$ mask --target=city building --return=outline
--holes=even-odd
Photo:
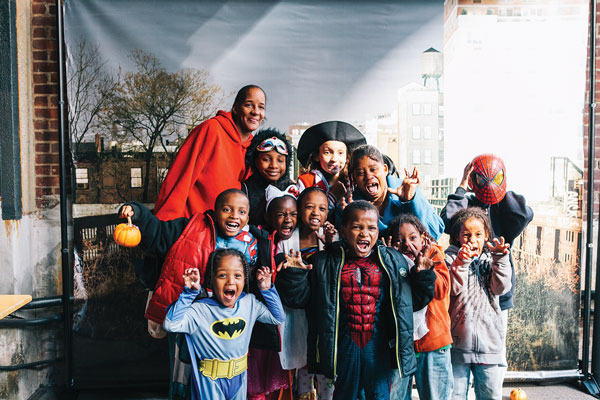
[[[421,187],[425,192],[429,191],[431,180],[443,177],[445,173],[444,162],[444,99],[440,86],[440,82],[443,70],[442,65],[442,54],[432,47],[421,54],[421,76],[423,80],[422,84],[411,82],[398,90],[397,119],[397,141],[389,135],[377,140],[380,147],[396,164],[400,169],[406,168],[410,171],[414,167],[418,169],[421,180]]]

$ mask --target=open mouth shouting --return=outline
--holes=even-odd
[[[236,234],[239,232],[240,228],[241,227],[239,222],[231,221],[227,221],[225,224],[225,230],[227,234],[235,235]]]
[[[291,236],[292,232],[293,232],[294,226],[292,223],[285,223],[281,225],[279,233],[284,237],[288,237]]]
[[[236,289],[234,288],[225,288],[223,294],[223,298],[227,301],[234,301],[236,297]]]
[[[358,239],[356,243],[356,247],[358,251],[359,255],[361,253],[365,253],[369,252],[371,246],[370,245],[370,241],[366,239]]]
[[[379,193],[379,189],[380,187],[377,181],[374,182],[370,182],[365,185],[365,190],[368,196],[375,198]]]

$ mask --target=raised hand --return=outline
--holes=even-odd
[[[308,265],[304,263],[301,257],[301,252],[297,250],[297,252],[292,249],[289,255],[285,253],[285,261],[279,264],[276,271],[280,271],[282,269],[286,269],[291,267],[294,268],[298,268],[308,270],[312,270],[312,264],[308,264]]]
[[[195,290],[200,290],[200,273],[198,269],[199,268],[189,268],[184,271],[183,277],[184,281],[184,285],[189,288]]]
[[[420,179],[418,174],[418,170],[414,167],[412,172],[410,175],[407,169],[404,170],[406,175],[400,187],[396,188],[392,188],[388,186],[388,192],[395,194],[403,201],[411,201],[415,194],[417,187],[420,183]]]
[[[504,238],[500,236],[500,239],[496,238],[493,239],[493,243],[491,242],[487,242],[487,246],[490,251],[490,252],[495,253],[507,254],[509,252],[510,244],[506,243]]]
[[[263,266],[257,270],[256,275],[258,287],[261,290],[267,290],[271,288],[272,283],[271,279],[272,277],[272,273],[270,268],[266,267]]]
[[[326,221],[323,226],[323,234],[319,234],[318,231],[314,231],[318,239],[323,243],[331,243],[335,240],[334,239],[338,232],[334,225],[332,224],[328,221]]]
[[[343,211],[350,203],[354,202],[353,201],[352,192],[349,192],[347,196],[342,196],[340,203],[340,205]]]
[[[463,176],[461,182],[459,186],[467,190],[469,189],[469,180],[470,176],[473,171],[474,168],[471,161],[465,167],[463,172]]]
[[[330,193],[334,196],[336,200],[342,198],[347,192],[348,191],[346,185],[341,180],[337,180],[329,190]]]
[[[415,255],[415,259],[414,259],[416,271],[418,272],[431,269],[433,267],[434,263],[432,259],[428,257],[431,248],[431,244],[430,240],[426,239],[425,243],[419,252],[412,243],[408,242],[407,245],[408,249]]]
[[[475,246],[473,246],[469,243],[465,243],[467,244],[462,245],[458,253],[457,258],[464,262],[476,257],[479,255],[478,251]]]
[[[384,245],[388,247],[391,247],[399,251],[400,249],[400,243],[399,241],[393,242],[392,236],[388,236],[387,241],[385,237],[382,237],[381,239]]]

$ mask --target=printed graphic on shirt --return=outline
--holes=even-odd
[[[246,321],[242,318],[226,318],[221,320],[215,321],[211,326],[211,333],[217,337],[228,340],[237,338],[243,333],[246,327]]]

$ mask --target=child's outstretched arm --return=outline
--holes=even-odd
[[[163,323],[164,329],[169,332],[191,333],[196,330],[197,323],[190,312],[192,303],[200,292],[200,274],[198,268],[187,268],[183,274],[184,284],[184,289],[176,302],[171,305]]]
[[[312,264],[307,265],[302,262],[300,252],[296,253],[291,249],[290,256],[286,255],[286,261],[283,262],[281,271],[277,274],[276,284],[277,290],[282,293],[283,303],[287,306],[293,308],[305,308],[308,304],[310,297],[310,285],[308,279],[309,272],[312,268]]]
[[[131,202],[123,204],[118,212],[120,218],[124,218],[131,217],[133,222],[137,225],[140,230],[142,238],[141,245],[146,251],[156,254],[164,256],[179,237],[187,225],[190,219],[186,218],[180,218],[169,221],[162,221],[157,218],[142,204],[138,202]]]
[[[390,200],[400,211],[415,215],[424,225],[431,236],[437,241],[444,231],[444,223],[441,218],[422,193],[418,188],[419,181],[418,172],[415,167],[411,175],[408,175],[408,171],[405,170],[407,176],[398,188],[394,188],[388,184],[388,191],[398,197],[396,198],[390,198]]]
[[[492,276],[490,280],[490,292],[499,296],[509,292],[512,286],[512,271],[509,256],[509,249],[510,245],[506,243],[503,237],[500,237],[500,239],[494,238],[492,242],[488,242],[487,244],[492,256]]]
[[[261,303],[257,301],[260,309],[257,319],[260,322],[278,325],[282,324],[285,320],[285,316],[281,300],[277,291],[271,282],[272,276],[271,270],[266,267],[261,267],[256,273],[257,284],[266,303],[266,307]]]

